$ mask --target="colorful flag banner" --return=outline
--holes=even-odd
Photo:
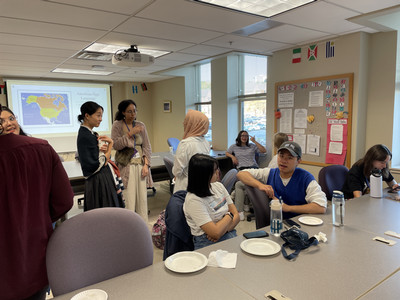
[[[300,63],[301,61],[301,48],[295,48],[297,49],[293,49],[292,63]]]
[[[326,42],[326,58],[329,58],[334,57],[334,51],[335,46],[334,41],[330,41]]]
[[[132,86],[132,90],[133,94],[138,93],[137,88],[137,86]]]
[[[317,59],[317,54],[318,46],[316,45],[310,45],[308,48],[308,59],[309,61],[313,61]]]
[[[143,91],[147,91],[147,87],[145,83],[141,83],[142,92]]]
[[[0,85],[0,94],[5,94],[5,85]]]

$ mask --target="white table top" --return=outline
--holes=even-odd
[[[361,198],[350,200],[355,202],[346,202],[345,227],[336,227],[332,225],[330,210],[324,215],[313,215],[322,219],[324,223],[318,226],[302,225],[301,229],[309,233],[309,237],[320,232],[327,234],[328,241],[301,251],[295,261],[288,261],[279,253],[273,256],[261,257],[248,254],[240,250],[240,244],[245,238],[241,236],[198,250],[208,257],[210,252],[220,249],[238,253],[236,269],[227,269],[208,267],[196,273],[183,275],[174,273],[166,269],[162,262],[141,270],[111,279],[80,290],[92,288],[101,288],[109,294],[109,299],[122,299],[132,294],[139,299],[152,299],[159,297],[178,299],[214,299],[222,297],[230,299],[265,299],[264,294],[272,290],[277,290],[294,300],[327,299],[356,299],[361,296],[366,297],[372,292],[379,296],[382,288],[398,291],[391,277],[400,267],[400,240],[394,247],[372,240],[380,231],[379,227],[374,227],[374,222],[384,222],[382,229],[391,224],[392,217],[382,219],[375,217],[386,211],[386,205],[400,214],[400,206],[387,199],[376,199],[370,200],[368,195]],[[267,238],[282,244],[283,240],[277,236]],[[55,298],[57,299],[68,299],[77,292]],[[365,202],[374,201],[370,205]],[[298,217],[293,219],[298,222]],[[369,215],[372,221],[368,220]]]

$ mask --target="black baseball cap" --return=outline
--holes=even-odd
[[[295,142],[288,141],[290,142],[284,142],[280,147],[278,150],[278,153],[282,150],[286,149],[287,150],[295,157],[301,158],[302,154],[302,151],[300,146]]]

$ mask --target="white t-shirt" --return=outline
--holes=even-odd
[[[278,155],[276,155],[278,154],[274,155],[269,163],[268,168],[278,168],[278,164],[277,159]]]
[[[175,157],[172,172],[175,177],[175,183],[174,192],[181,190],[186,190],[188,182],[188,167],[190,158],[197,153],[206,154],[208,155],[210,151],[210,146],[208,141],[203,137],[190,137],[181,141],[178,146]]]
[[[233,203],[233,202],[229,194],[221,182],[215,182],[211,184],[211,189],[212,196],[205,197],[201,198],[192,193],[188,192],[186,196],[183,208],[187,222],[191,230],[192,235],[199,236],[206,233],[199,227],[210,222],[219,222],[229,210],[228,205]]]

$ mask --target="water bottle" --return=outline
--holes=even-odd
[[[332,202],[332,221],[334,226],[343,226],[344,224],[345,207],[344,194],[340,191],[335,191],[337,190],[333,191]]]
[[[270,222],[271,234],[276,235],[274,236],[279,236],[281,232],[283,227],[282,220],[282,205],[280,201],[278,200],[271,200],[270,203]]]
[[[382,177],[381,170],[375,169],[373,169],[371,174],[370,177],[370,195],[371,197],[380,198],[383,196],[382,185]]]

